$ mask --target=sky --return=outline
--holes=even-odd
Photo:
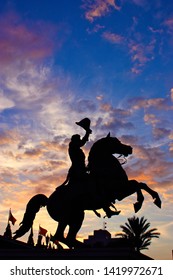
[[[172,0],[99,0],[27,1],[17,0],[5,1],[1,0],[0,5],[0,164],[0,234],[4,233],[8,218],[8,212],[10,208],[17,221],[11,230],[15,231],[22,219],[26,204],[33,195],[43,193],[48,196],[65,180],[70,164],[68,153],[68,146],[71,136],[77,133],[84,136],[84,130],[74,123],[85,117],[90,118],[92,133],[89,141],[84,148],[86,159],[90,148],[95,141],[106,136],[109,132],[124,143],[133,147],[133,154],[129,156],[127,162],[123,167],[127,172],[129,179],[135,179],[146,184],[159,193],[162,200],[162,209],[157,208],[148,194],[144,192],[145,200],[143,206],[136,216],[140,217],[144,216],[161,235],[159,239],[154,239],[148,251],[141,251],[155,259],[171,259],[173,246],[172,238],[173,226],[172,206],[173,200],[173,121],[173,70],[172,66],[173,58],[173,7]],[[84,223],[78,234],[78,239],[82,240],[93,233],[93,230],[103,228],[103,223],[107,222],[107,229],[114,237],[116,233],[121,231],[120,225],[125,223],[129,217],[134,215],[133,204],[136,200],[135,195],[120,201],[116,201],[116,206],[122,213],[109,219],[98,218],[92,211],[86,211]],[[41,209],[34,223],[34,237],[36,241],[39,224],[53,234],[56,229],[57,223],[49,217],[46,209]],[[20,240],[27,240],[27,234]]]

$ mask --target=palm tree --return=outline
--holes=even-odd
[[[139,218],[134,216],[133,217],[126,219],[129,221],[124,224],[126,225],[120,225],[122,232],[115,235],[117,236],[121,236],[121,237],[129,240],[132,244],[137,252],[138,252],[141,250],[148,249],[148,247],[151,243],[151,239],[154,238],[159,238],[160,233],[156,232],[157,228],[153,228],[149,230],[147,229],[150,227],[150,223],[143,217]]]

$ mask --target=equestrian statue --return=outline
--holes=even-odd
[[[89,152],[87,166],[85,163],[85,155],[81,148],[87,142],[92,131],[90,128],[90,120],[87,118],[75,123],[85,130],[85,136],[81,139],[80,135],[76,134],[72,136],[69,145],[68,153],[71,160],[71,166],[68,172],[65,182],[56,188],[54,192],[48,197],[43,194],[38,194],[31,198],[27,205],[24,216],[19,228],[12,239],[16,239],[24,235],[32,227],[36,214],[42,206],[46,206],[48,212],[51,218],[58,222],[58,226],[53,239],[64,243],[71,248],[79,246],[79,242],[76,240],[76,236],[82,225],[84,218],[85,210],[92,210],[98,217],[100,215],[97,210],[103,209],[107,217],[110,218],[115,215],[119,215],[121,211],[118,211],[114,205],[116,200],[120,201],[136,192],[137,200],[134,204],[134,209],[135,213],[141,209],[144,199],[142,191],[144,190],[152,196],[154,204],[161,209],[161,201],[157,192],[148,187],[145,183],[134,180],[129,180],[128,177],[119,160],[113,154],[119,154],[126,157],[132,153],[132,147],[121,143],[116,137],[112,137],[110,133],[105,137],[100,139],[94,143]],[[66,238],[64,234],[66,226],[70,226]]]

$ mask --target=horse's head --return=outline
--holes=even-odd
[[[132,154],[132,147],[128,145],[122,144],[116,137],[112,137],[111,138],[110,133],[106,136],[105,141],[105,149],[111,153],[112,154],[116,154],[114,153],[125,155],[123,156],[127,156],[131,154]]]
[[[102,138],[95,142],[91,148],[88,159],[89,164],[90,168],[92,164],[98,164],[100,160],[101,161],[106,157],[107,159],[107,156],[115,154],[115,153],[120,154],[126,156],[132,154],[132,147],[121,143],[116,137],[111,137],[109,132],[109,134],[104,138]]]

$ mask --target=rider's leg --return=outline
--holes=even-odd
[[[105,212],[107,217],[110,218],[115,215],[119,215],[121,211],[116,211],[118,210],[112,211],[109,207],[110,205],[106,205],[103,207],[103,209]],[[111,203],[111,207],[112,205]]]

